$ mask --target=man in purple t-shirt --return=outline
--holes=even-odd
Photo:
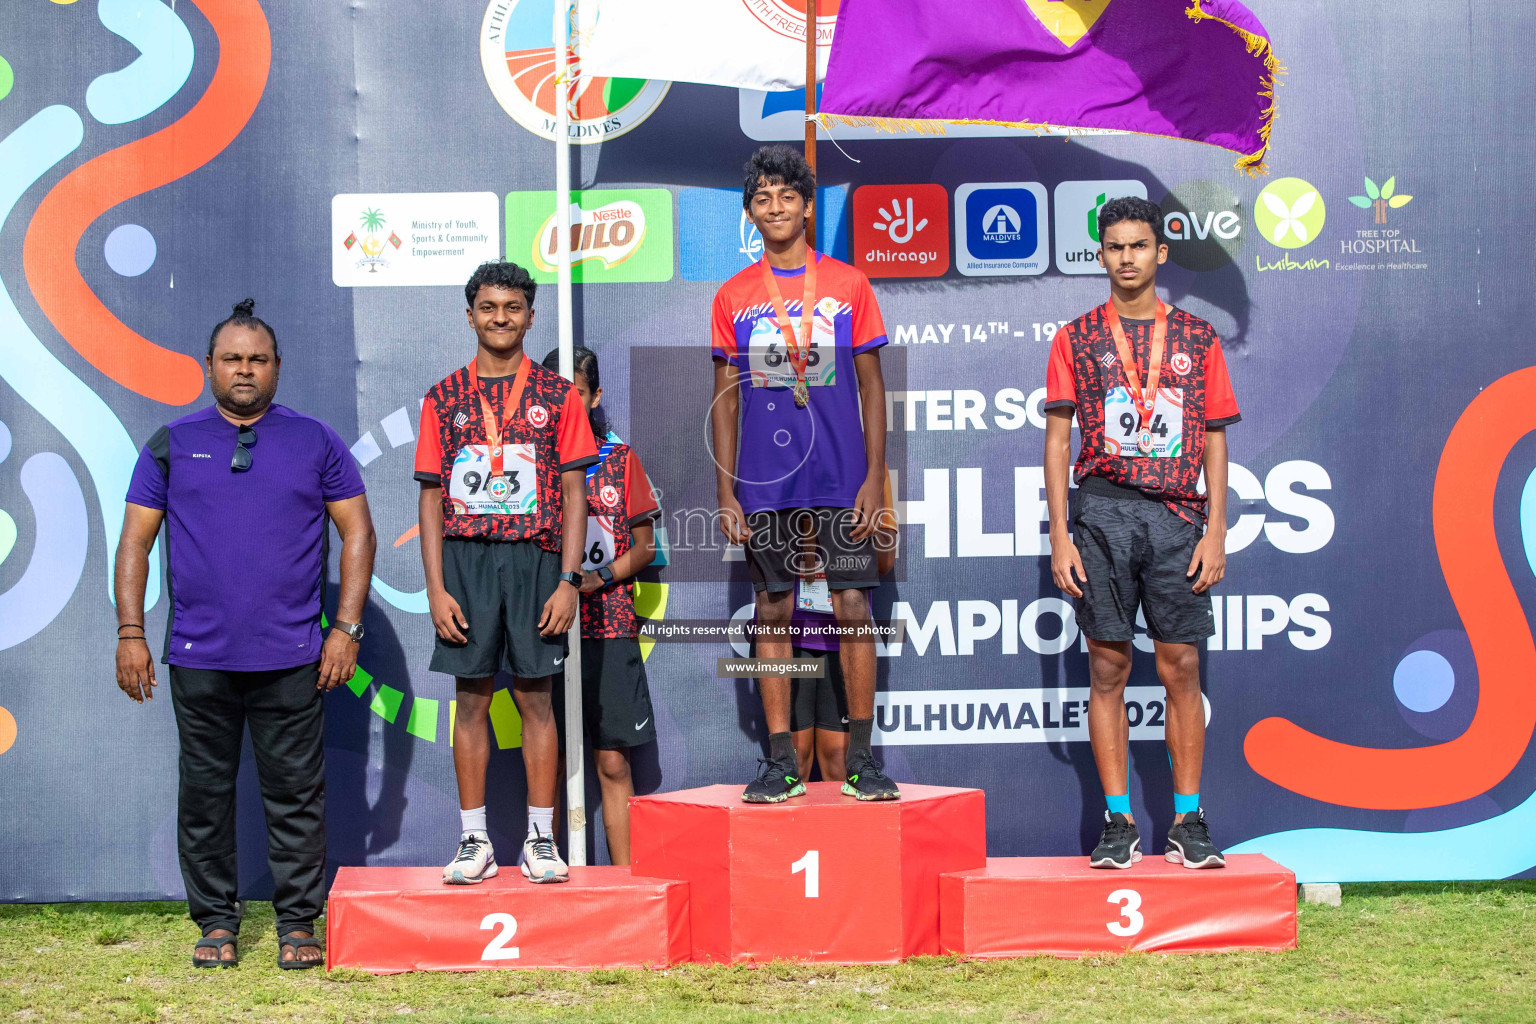
[[[167,534],[167,574],[171,605],[164,650],[179,738],[178,850],[191,916],[202,932],[192,954],[196,967],[234,966],[240,921],[235,830],[235,790],[244,728],[249,724],[265,812],[279,943],[278,965],[286,970],[319,966],[324,956],[312,929],[325,897],[323,694],[353,675],[376,545],[361,477],[345,444],[327,424],[273,403],[280,362],[275,334],[245,300],[210,335],[207,365],[214,405],[159,428],[142,451],[131,479],[114,580],[119,627],[115,670],[119,687],[137,703],[152,699],[157,678],[143,623],[148,556],[163,521]],[[320,634],[328,520],[335,523],[342,540],[337,618],[323,643]]]

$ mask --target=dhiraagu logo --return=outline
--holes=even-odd
[[[671,193],[665,189],[579,190],[571,194],[571,241],[573,280],[578,283],[619,282],[665,282],[673,277],[673,226]],[[555,193],[551,191],[513,192],[506,197],[507,259],[527,268],[538,283],[549,283],[556,280],[556,230]]]
[[[1326,219],[1325,203],[1317,188],[1302,178],[1289,177],[1274,180],[1260,192],[1254,207],[1254,222],[1261,235],[1272,244],[1285,249],[1295,249],[1306,245],[1318,238]]]

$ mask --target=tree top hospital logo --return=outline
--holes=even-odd
[[[955,192],[956,266],[963,275],[1036,275],[1044,273],[1049,263],[1045,187],[1038,183],[1015,182],[1011,183],[973,183],[961,185]]]
[[[554,0],[490,0],[480,31],[480,53],[482,68],[491,91],[504,110],[522,127],[550,141],[555,138],[555,52],[553,44]],[[570,142],[581,144],[597,143],[624,135],[644,121],[658,107],[670,87],[670,82],[620,78],[590,77],[580,74],[579,36],[573,33],[572,82],[567,95]]]
[[[1307,245],[1318,237],[1326,220],[1326,204],[1317,188],[1301,178],[1289,177],[1274,180],[1260,192],[1254,210],[1254,223],[1266,240],[1280,248],[1295,249]]]

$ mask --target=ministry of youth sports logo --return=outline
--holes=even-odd
[[[554,140],[556,123],[555,55],[552,26],[554,11],[552,0],[490,0],[480,31],[480,53],[482,68],[491,91],[504,110],[520,125],[543,138]],[[659,105],[670,87],[670,82],[582,75],[579,33],[572,32],[571,83],[566,92],[569,116],[569,138],[572,143],[591,144],[622,136],[643,122]]]

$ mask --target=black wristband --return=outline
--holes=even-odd
[[[117,638],[119,642],[126,640],[139,640],[147,642],[147,637],[143,635],[138,635],[136,636],[120,636]]]
[[[144,629],[144,625],[141,623],[126,623],[124,624],[120,624],[117,628],[119,635],[122,628],[137,628]]]

